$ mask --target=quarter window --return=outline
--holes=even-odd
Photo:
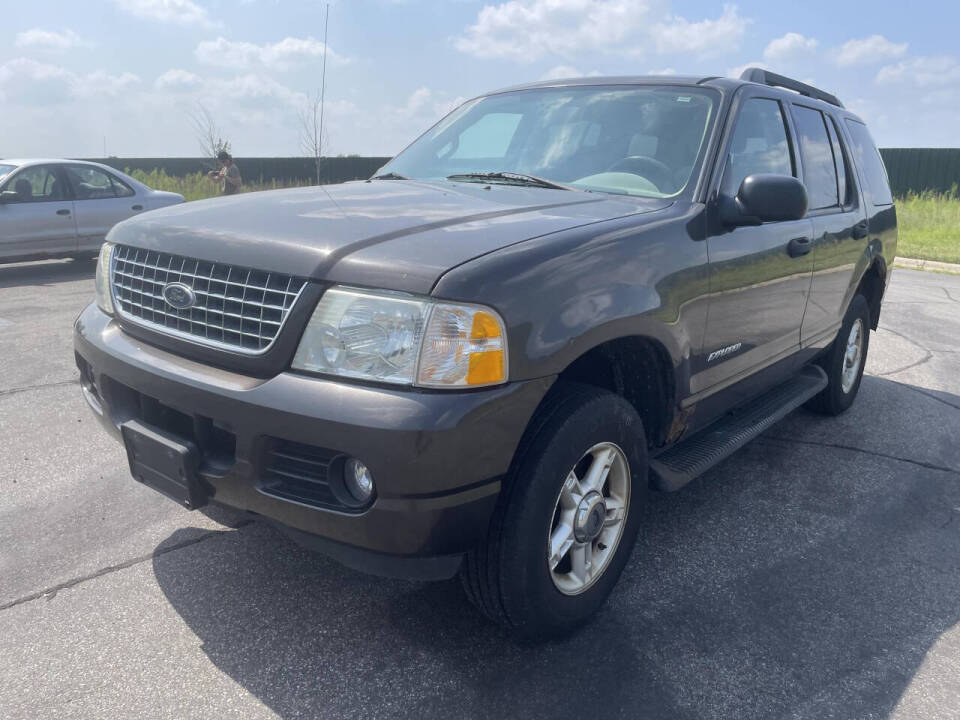
[[[732,197],[736,195],[744,179],[751,174],[763,173],[794,176],[793,165],[782,108],[778,101],[764,98],[752,98],[745,102],[739,116],[729,148],[728,155],[721,186],[722,194]]]
[[[838,181],[835,160],[824,117],[820,111],[800,106],[794,106],[793,110],[796,125],[803,168],[804,181],[808,195],[809,206],[811,210],[838,206]]]
[[[867,128],[864,124],[848,118],[846,122],[853,142],[852,150],[854,154],[856,163],[862,173],[864,180],[863,192],[866,197],[873,206],[888,205],[893,203],[887,175],[882,159],[873,141]]]

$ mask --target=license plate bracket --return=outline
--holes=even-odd
[[[135,420],[130,420],[120,425],[131,473],[135,480],[161,493],[188,509],[196,509],[206,504],[208,496],[198,476],[199,454],[197,446],[189,441]]]

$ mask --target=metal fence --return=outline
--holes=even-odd
[[[936,192],[946,192],[956,188],[960,183],[960,148],[897,148],[895,149],[881,149],[881,151],[894,195],[899,196],[912,192],[922,192],[928,190]]]
[[[960,148],[892,148],[880,150],[885,162],[894,194],[898,196],[911,192],[933,191],[945,193],[960,184]],[[269,182],[273,180],[284,181],[311,182],[316,178],[313,158],[289,157],[285,158],[236,158],[244,178],[251,181]],[[137,169],[148,171],[162,168],[168,175],[181,176],[194,172],[212,170],[215,166],[212,160],[199,158],[109,158],[94,160],[122,170]],[[321,170],[321,182],[326,184],[368,178],[390,159],[385,157],[332,157],[323,159]]]
[[[252,182],[288,181],[313,182],[317,178],[314,160],[308,157],[269,158],[265,157],[246,158],[238,157],[234,159],[240,168],[244,180]],[[110,158],[90,160],[107,165],[122,171],[135,170],[150,172],[155,169],[164,171],[167,175],[180,177],[197,172],[205,172],[215,168],[217,163],[208,158]],[[320,175],[322,184],[328,184],[368,178],[390,159],[385,157],[331,157],[322,159]]]

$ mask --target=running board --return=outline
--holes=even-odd
[[[825,388],[828,382],[826,374],[819,366],[809,365],[793,377],[757,398],[722,417],[706,428],[665,451],[650,461],[652,487],[665,491],[677,490],[749,442]]]

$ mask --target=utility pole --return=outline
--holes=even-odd
[[[329,8],[329,3],[327,3],[325,13],[324,44],[323,56],[320,110],[320,120],[319,124],[320,130],[320,146],[322,150],[324,136],[323,131],[325,88],[325,77],[327,52],[328,34]]]

